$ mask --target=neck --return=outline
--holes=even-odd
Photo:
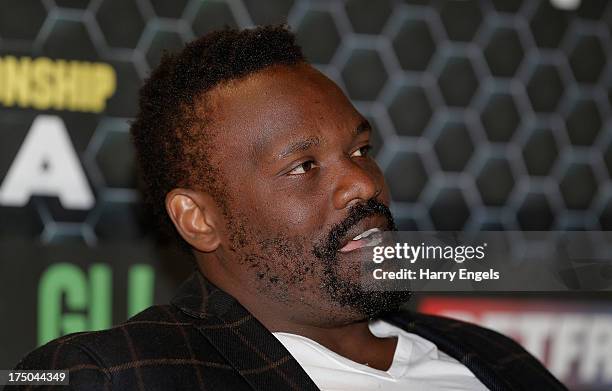
[[[368,321],[360,317],[355,316],[354,311],[343,308],[334,308],[330,304],[329,308],[315,308],[302,303],[286,302],[279,302],[259,293],[255,288],[240,281],[229,280],[210,270],[204,271],[201,266],[202,271],[210,281],[221,289],[235,298],[240,304],[271,332],[281,332],[299,335],[310,339],[340,355],[359,363],[368,365],[376,369],[387,370],[391,364],[395,350],[397,338],[379,338],[372,334],[368,326]],[[324,314],[345,315],[344,317],[338,316],[334,319],[326,319]]]
[[[384,371],[388,370],[392,362],[397,343],[397,338],[380,338],[372,334],[368,326],[368,320],[357,321],[352,323],[328,327],[321,327],[296,323],[280,320],[276,320],[267,324],[265,319],[261,322],[272,332],[283,332],[300,335],[315,341],[332,351],[355,362],[369,366]]]

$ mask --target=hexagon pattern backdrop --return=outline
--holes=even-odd
[[[603,1],[585,1],[579,11],[569,12],[556,9],[547,1],[443,1],[427,5],[409,1],[265,1],[166,1],[70,0],[44,1],[23,0],[0,12],[0,53],[5,54],[102,61],[112,65],[117,74],[117,90],[102,115],[61,113],[95,194],[96,206],[85,213],[65,210],[54,200],[35,200],[25,208],[0,208],[0,234],[39,237],[45,242],[73,240],[94,244],[100,241],[141,237],[147,233],[134,187],[133,152],[128,142],[127,121],[136,111],[138,88],[165,50],[175,50],[189,40],[223,25],[246,27],[262,23],[289,22],[310,61],[339,84],[376,128],[375,153],[391,187],[394,211],[401,229],[611,230],[612,226],[612,134],[609,121],[612,99],[609,62],[612,9]],[[2,108],[3,151],[0,167],[6,173],[34,116],[41,112]]]
[[[37,115],[48,114],[62,118],[96,201],[92,207],[84,210],[65,209],[56,197],[33,196],[25,206],[0,205],[0,238],[44,245],[73,245],[86,248],[151,239],[151,225],[136,189],[133,151],[129,141],[129,121],[136,113],[138,89],[165,50],[175,50],[200,35],[223,26],[249,27],[257,24],[287,22],[291,26],[311,63],[339,84],[375,128],[375,155],[387,178],[393,198],[392,208],[401,230],[612,230],[612,61],[612,4],[601,0],[583,0],[577,11],[557,10],[549,1],[502,1],[288,0],[21,0],[17,2],[0,2],[0,58],[23,56],[101,62],[111,65],[117,76],[116,90],[101,113],[31,109],[0,105],[0,181],[4,179]],[[17,256],[10,245],[1,252],[2,258]]]

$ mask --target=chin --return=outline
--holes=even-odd
[[[405,304],[410,298],[413,292],[407,291],[365,291],[359,285],[336,280],[330,287],[329,292],[332,298],[332,300],[362,319],[374,319],[385,313],[398,311],[404,303]]]

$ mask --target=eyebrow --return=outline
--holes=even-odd
[[[319,145],[321,141],[318,137],[311,137],[305,140],[301,140],[291,144],[282,150],[277,156],[281,159],[285,157],[294,153],[307,150],[314,146]]]
[[[359,125],[357,126],[353,132],[353,135],[356,136],[364,132],[368,131],[372,131],[372,127],[370,123],[367,119],[363,119]]]
[[[279,159],[283,158],[294,153],[299,152],[305,151],[311,148],[311,147],[319,145],[321,141],[319,137],[309,137],[311,138],[304,139],[291,144],[285,148],[277,155]],[[372,131],[371,125],[368,120],[364,119],[352,132],[353,136],[356,136],[367,131]]]

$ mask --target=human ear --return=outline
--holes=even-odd
[[[180,188],[176,188],[167,193],[165,200],[166,209],[169,216],[181,237],[195,249],[202,252],[212,252],[219,246],[220,242],[219,232],[216,227],[215,208],[214,203],[211,198],[207,194],[188,189]]]

